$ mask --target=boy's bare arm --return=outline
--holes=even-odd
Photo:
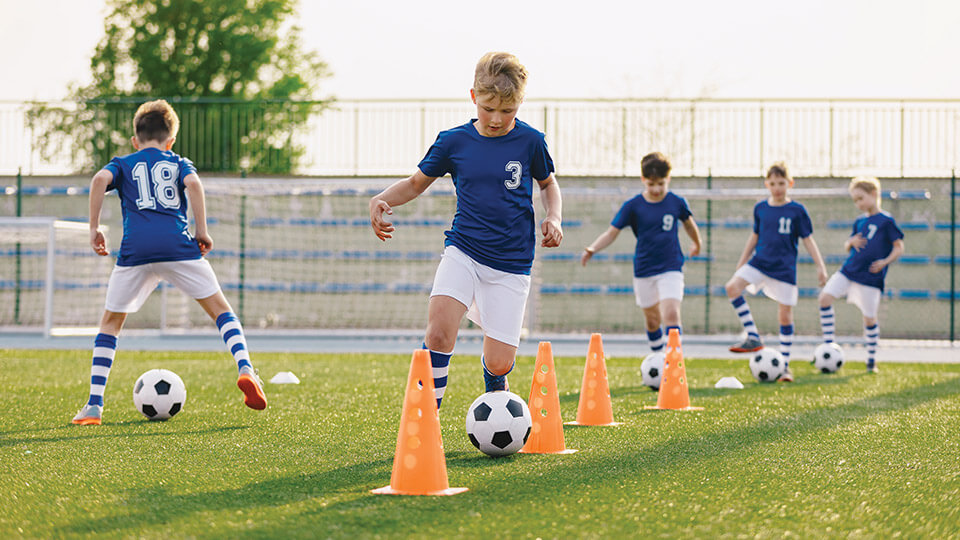
[[[197,173],[190,173],[184,180],[188,200],[194,216],[195,226],[195,233],[194,235],[202,254],[205,255],[211,251],[213,246],[213,241],[207,230],[207,226],[205,208],[205,196],[202,184]]]
[[[93,176],[91,181],[89,197],[89,216],[90,244],[93,249],[98,255],[105,256],[109,254],[106,245],[105,237],[99,229],[100,219],[103,203],[105,197],[106,189],[113,180],[113,174],[108,170],[102,169]]]
[[[611,225],[607,230],[602,233],[588,246],[584,250],[581,257],[581,265],[585,266],[595,253],[604,249],[610,245],[619,235],[620,229],[617,228]]]
[[[683,225],[686,232],[693,242],[690,252],[690,256],[696,256],[700,253],[702,242],[698,226],[692,216],[682,222]]]
[[[825,285],[828,278],[827,270],[824,261],[817,244],[812,234],[802,239],[805,247],[812,257],[817,269],[818,282],[821,287]]]
[[[402,205],[414,199],[424,192],[437,178],[427,176],[418,169],[415,173],[409,177],[398,181],[388,187],[380,193],[371,198],[368,205],[371,225],[377,237],[383,241],[392,237],[391,233],[396,229],[391,222],[385,219],[383,215],[392,215],[392,207]]]
[[[736,268],[738,269],[745,264],[749,259],[751,255],[754,251],[758,241],[758,233],[751,233],[751,235],[748,239],[744,249],[738,261]]]
[[[546,180],[538,181],[541,191],[541,198],[546,212],[546,216],[541,225],[541,230],[543,237],[541,242],[541,246],[546,247],[558,247],[562,240],[563,235],[562,230],[562,198],[558,183],[554,175],[550,174]]]
[[[874,261],[869,268],[869,271],[873,273],[879,273],[884,268],[895,261],[904,253],[905,245],[903,239],[898,239],[893,244],[890,254],[885,258]]]

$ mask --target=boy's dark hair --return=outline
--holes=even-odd
[[[772,176],[779,176],[788,180],[792,180],[792,178],[789,174],[786,163],[782,161],[778,161],[773,164],[767,171],[766,178],[770,178]]]
[[[134,133],[141,142],[152,141],[164,142],[171,137],[175,137],[179,128],[179,119],[173,108],[165,100],[161,99],[144,103],[138,108],[133,121]]]
[[[659,152],[653,152],[643,157],[641,163],[641,170],[643,177],[652,180],[663,179],[669,176],[672,167],[668,157]]]

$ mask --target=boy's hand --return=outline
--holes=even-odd
[[[195,239],[200,249],[202,255],[204,256],[211,251],[213,246],[213,242],[212,238],[209,234],[205,233],[200,233],[195,236]]]
[[[883,259],[879,259],[872,262],[868,270],[872,273],[880,273],[889,263]]]
[[[562,229],[560,220],[556,218],[546,218],[541,225],[541,229],[543,237],[541,243],[541,247],[559,247],[563,237]]]
[[[581,265],[586,267],[587,262],[591,259],[595,252],[588,247],[584,249],[581,258]]]
[[[817,270],[817,275],[819,286],[824,287],[828,279],[828,274],[825,267],[818,267]]]
[[[97,255],[104,256],[110,255],[105,244],[105,237],[101,231],[98,229],[96,230],[90,230],[90,245]]]
[[[852,248],[856,251],[858,251],[866,245],[867,241],[860,233],[858,233],[852,236],[851,236],[848,242],[851,248]]]
[[[390,233],[395,232],[395,227],[383,217],[386,215],[392,215],[392,209],[388,203],[382,200],[372,199],[369,208],[371,225],[376,235],[382,241],[393,237]]]
[[[689,254],[690,257],[694,257],[699,255],[701,247],[699,243],[692,243],[691,246]]]

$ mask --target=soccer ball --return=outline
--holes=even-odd
[[[844,357],[843,350],[835,343],[824,343],[816,347],[814,354],[814,367],[822,373],[833,373],[840,369],[844,361]]]
[[[645,357],[641,364],[641,375],[643,384],[654,390],[659,390],[661,379],[665,366],[665,354],[662,352],[654,352]]]
[[[137,380],[133,389],[133,398],[136,409],[150,420],[167,420],[179,412],[185,403],[186,395],[185,385],[180,377],[171,371],[163,369],[152,369],[142,374]]]
[[[496,391],[482,394],[469,407],[466,417],[466,431],[472,444],[485,454],[492,456],[505,456],[515,453],[521,449],[527,440],[532,428],[532,418],[527,404],[517,395],[508,391]]]
[[[749,363],[750,369],[755,379],[760,382],[774,382],[780,378],[784,373],[786,369],[786,364],[782,355],[779,351],[765,347],[758,351]]]

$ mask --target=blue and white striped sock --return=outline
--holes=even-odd
[[[95,343],[92,354],[91,378],[90,387],[89,405],[97,405],[102,407],[104,404],[103,396],[105,388],[115,355],[117,346],[117,337],[108,334],[100,333],[95,338]]]
[[[749,338],[755,339],[759,341],[760,337],[749,307],[742,295],[730,300],[737,314],[744,329],[747,333]]]
[[[864,335],[867,352],[867,362],[866,364],[868,368],[874,367],[876,362],[876,354],[879,337],[879,327],[878,323],[873,325],[864,327]]]
[[[665,340],[668,340],[670,331],[671,329],[675,329],[677,330],[680,337],[682,337],[683,333],[682,332],[682,328],[679,326],[667,326],[665,332]]]
[[[794,327],[793,323],[788,325],[781,325],[779,337],[780,343],[780,351],[784,359],[785,365],[788,366],[790,357],[794,334]]]
[[[664,335],[662,328],[658,328],[654,331],[647,331],[648,341],[652,352],[656,353],[662,350],[665,344]]]
[[[832,305],[825,307],[820,307],[820,323],[824,341],[826,343],[830,343],[834,342],[835,336],[835,313]]]
[[[235,314],[231,312],[224,312],[217,317],[216,321],[221,337],[237,363],[238,371],[244,367],[252,367],[241,323]]]
[[[506,377],[512,370],[515,365],[515,361],[514,363],[507,372],[501,375],[494,375],[486,368],[485,359],[482,355],[481,360],[485,385],[485,391],[488,392],[502,390],[509,390],[509,389]]]
[[[453,352],[448,353],[444,353],[432,350],[427,347],[425,343],[422,343],[422,348],[428,350],[431,358],[431,362],[437,408],[439,409],[447,386],[449,366]]]

